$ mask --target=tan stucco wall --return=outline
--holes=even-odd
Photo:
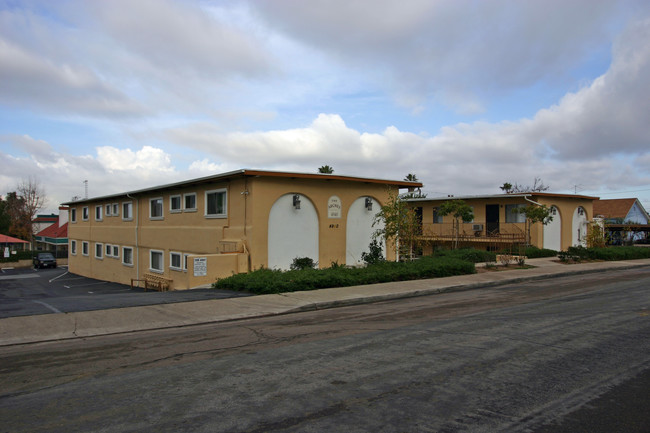
[[[77,221],[69,223],[68,238],[77,241],[77,254],[70,253],[69,266],[71,272],[98,279],[130,284],[131,279],[138,279],[150,271],[150,250],[163,251],[164,271],[159,274],[172,280],[172,289],[184,289],[214,282],[215,278],[268,266],[268,220],[271,207],[284,194],[297,193],[314,204],[319,220],[319,266],[328,268],[332,262],[346,263],[346,223],[348,207],[359,197],[372,197],[383,205],[388,197],[388,190],[385,184],[323,179],[295,179],[283,177],[252,177],[246,176],[208,183],[179,185],[171,189],[141,193],[135,197],[117,196],[110,199],[71,204],[70,208],[76,208]],[[187,270],[170,269],[170,252],[208,257],[208,277],[194,277],[189,261]],[[227,218],[205,218],[205,191],[222,188],[227,190]],[[170,213],[170,196],[196,192],[196,211]],[[95,258],[95,245],[97,243],[107,244],[120,246],[119,258],[107,257]],[[328,199],[333,195],[339,196],[342,206],[341,219],[329,219],[327,211]],[[163,197],[163,218],[155,221],[149,217],[150,198]],[[122,220],[122,204],[128,201],[133,203],[133,219],[129,221]],[[122,263],[124,246],[133,248],[134,263],[131,267]],[[120,216],[106,216],[105,211],[106,204],[119,203]],[[102,205],[104,212],[102,221],[95,221],[95,205]],[[89,241],[89,256],[82,255],[82,241]],[[89,220],[82,221],[82,209],[85,205],[89,207]],[[394,260],[395,255],[393,249],[387,249],[388,260]]]

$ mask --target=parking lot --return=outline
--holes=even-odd
[[[41,269],[37,270],[29,268],[11,269],[3,269],[0,273],[0,318],[18,316],[60,313],[172,303],[246,296],[250,296],[243,293],[211,289],[201,289],[165,292],[159,292],[137,288],[132,289],[126,285],[92,279],[69,273],[67,267],[60,267],[53,269]]]

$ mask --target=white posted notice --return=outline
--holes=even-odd
[[[194,264],[193,268],[194,272],[194,276],[198,277],[199,276],[207,276],[207,258],[205,257],[198,257],[193,259],[194,260]]]

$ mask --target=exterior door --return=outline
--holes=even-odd
[[[490,204],[486,206],[486,232],[488,236],[490,235],[499,234],[499,204]]]

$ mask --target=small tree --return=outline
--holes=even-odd
[[[550,187],[544,184],[540,177],[535,177],[534,182],[532,186],[528,185],[521,185],[517,183],[512,184],[506,181],[500,188],[504,193],[508,194],[512,194],[532,192],[542,192],[546,191],[550,189]]]
[[[402,195],[402,198],[426,198],[426,194],[423,194],[420,188],[410,187],[409,187],[407,193]],[[406,181],[413,182],[417,182],[419,181],[416,175],[411,173],[410,173],[403,179]]]
[[[334,169],[328,165],[325,165],[320,167],[319,166],[318,173],[323,174],[332,174],[334,173]]]
[[[454,218],[453,229],[455,241],[454,242],[454,248],[458,249],[458,243],[461,219],[464,222],[470,222],[474,219],[473,209],[462,200],[452,200],[442,203],[438,210],[438,214],[442,216],[450,215]]]
[[[22,239],[31,241],[34,234],[32,222],[36,215],[46,203],[46,198],[44,190],[38,181],[31,177],[21,182],[17,187],[16,191],[7,194],[6,207],[6,212],[10,219],[10,226],[9,230],[11,234]]]
[[[549,224],[553,219],[551,208],[550,208],[545,205],[533,205],[513,209],[513,212],[524,214],[526,217],[526,226],[525,224],[527,240],[527,245],[531,245],[531,228],[533,224],[540,222],[544,225]]]
[[[386,204],[380,208],[379,212],[374,216],[373,227],[383,223],[383,227],[375,230],[373,234],[373,238],[383,237],[387,245],[390,239],[395,240],[398,250],[398,261],[400,254],[400,250],[410,257],[412,257],[414,247],[417,242],[417,238],[421,231],[421,223],[416,213],[414,208],[404,201],[394,192],[390,190],[388,200]]]
[[[361,258],[367,265],[371,265],[385,261],[383,254],[382,243],[377,241],[377,239],[373,239],[369,245],[369,252],[362,252]]]

